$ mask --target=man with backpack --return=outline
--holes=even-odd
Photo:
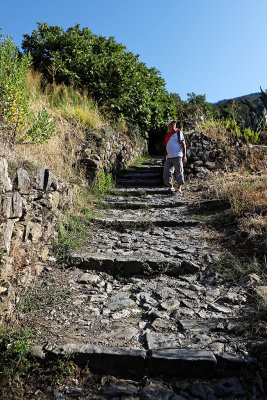
[[[165,156],[163,161],[164,165],[163,178],[164,184],[169,186],[169,192],[172,194],[176,193],[172,183],[173,173],[174,172],[178,185],[177,193],[182,194],[182,190],[181,189],[184,182],[183,164],[187,162],[186,153],[186,145],[184,137],[182,131],[176,128],[176,120],[170,120],[168,123],[168,131],[164,138],[165,152]]]

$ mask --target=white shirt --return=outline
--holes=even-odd
[[[168,141],[168,142],[166,146],[167,156],[167,158],[182,157],[183,155],[183,153],[181,145],[179,142],[178,134],[179,135],[180,133],[180,141],[184,140],[184,136],[181,130],[173,134]]]

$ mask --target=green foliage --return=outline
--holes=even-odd
[[[220,273],[221,273],[226,277],[232,281],[236,283],[241,279],[251,274],[256,274],[260,276],[263,283],[266,281],[266,277],[267,267],[266,261],[261,263],[255,258],[242,261],[238,259],[231,257],[228,261],[223,264],[218,264],[217,267]]]
[[[69,217],[66,222],[58,224],[58,239],[53,244],[53,248],[58,261],[62,262],[66,260],[71,250],[77,249],[81,247],[88,232],[88,225],[80,219]]]
[[[32,54],[34,67],[42,72],[52,82],[73,84],[87,91],[100,105],[105,106],[105,110],[112,116],[119,120],[123,116],[127,122],[137,123],[140,127],[143,134],[162,125],[174,110],[174,104],[165,88],[165,83],[160,74],[155,68],[147,68],[145,64],[139,61],[139,56],[127,51],[125,46],[116,42],[113,37],[107,38],[95,35],[87,28],[81,29],[79,25],[69,28],[65,31],[58,26],[50,26],[46,23],[38,23],[38,29],[34,30],[31,35],[24,35],[22,46],[26,54]]]
[[[243,139],[247,142],[254,143],[260,142],[259,141],[259,136],[260,132],[257,132],[253,131],[250,127],[248,128],[243,130],[241,137]]]
[[[257,98],[253,99],[249,98],[242,99],[240,98],[227,101],[221,104],[214,106],[214,110],[216,114],[218,119],[229,121],[234,121],[238,126],[237,131],[238,129],[237,135],[243,140],[247,142],[255,143],[260,141],[260,131],[263,130],[263,126],[260,125],[260,118],[257,114],[257,110],[259,99]],[[236,131],[235,127],[232,131]]]
[[[26,81],[28,69],[31,63],[31,59],[30,55],[24,55],[20,57],[19,53],[12,39],[8,37],[2,41],[0,45],[0,123],[7,130],[8,134],[7,139],[14,144],[17,129],[24,123],[28,115],[29,107],[29,102],[27,96],[26,85],[27,85]]]
[[[202,129],[206,131],[209,134],[215,134],[217,139],[224,139],[230,136],[238,138],[247,143],[255,143],[259,142],[260,132],[256,132],[250,128],[242,128],[236,120],[232,118],[224,119],[215,119],[211,118],[204,121],[201,124]]]
[[[29,370],[33,365],[33,364],[29,356],[29,349],[31,345],[31,341],[33,338],[33,333],[26,329],[15,330],[7,329],[2,329],[0,332],[0,353],[1,357],[0,370],[0,391],[9,383],[10,383],[21,374]]]
[[[59,85],[51,84],[47,82],[42,88],[44,92],[47,96],[52,107],[57,107],[67,119],[74,120],[84,127],[91,126],[89,127],[95,128],[100,120],[101,122],[101,116],[97,105],[88,94],[87,91],[82,91],[72,85],[67,86],[63,83]]]
[[[250,127],[246,129],[242,128],[235,119],[228,119],[226,120],[225,121],[225,126],[227,130],[238,137],[245,142],[256,143],[259,141],[259,132],[257,132],[253,131]]]
[[[214,106],[214,109],[216,113],[218,118],[227,120],[228,119],[235,119],[238,123],[240,125],[243,127],[246,123],[251,123],[250,118],[251,114],[250,110],[255,108],[256,110],[256,102],[250,99],[245,100],[247,104],[242,103],[240,100],[233,99],[235,100],[230,100],[220,104]]]
[[[0,44],[0,125],[4,130],[7,140],[12,144],[17,142],[24,143],[42,143],[47,141],[53,134],[55,130],[55,122],[48,114],[45,108],[40,111],[37,116],[30,110],[30,102],[27,87],[27,77],[29,68],[31,64],[32,60],[30,55],[21,55],[13,42],[12,38],[6,37]],[[30,123],[31,126],[27,131],[26,128]]]
[[[132,162],[131,166],[135,167],[139,167],[143,164],[152,160],[151,156],[147,155],[143,155],[138,157]]]
[[[38,113],[37,118],[33,118],[33,123],[30,129],[26,131],[26,133],[18,139],[18,142],[27,143],[32,143],[41,144],[46,142],[54,135],[55,131],[56,122],[54,118],[49,115],[45,107]]]
[[[106,174],[103,170],[103,172],[99,173],[93,185],[92,190],[93,194],[97,196],[97,197],[101,197],[105,196],[105,195],[112,186],[112,178],[110,174]]]
[[[202,116],[205,117],[210,117],[214,115],[214,111],[212,105],[206,101],[206,95],[197,95],[193,92],[186,95],[188,96],[186,101],[183,101],[178,94],[172,93],[170,96],[175,104],[176,111],[172,114],[180,121],[191,119]]]

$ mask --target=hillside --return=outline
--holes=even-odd
[[[242,99],[248,99],[253,101],[258,100],[261,95],[261,92],[255,92],[257,93],[253,93],[240,96],[232,98],[220,100],[215,103],[212,103],[213,106],[216,106],[221,105],[227,102],[235,100],[240,101]],[[265,93],[267,93],[267,89],[265,89]]]

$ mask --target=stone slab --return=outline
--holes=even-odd
[[[156,350],[152,350],[148,359],[147,366],[147,374],[154,376],[170,376],[179,378],[182,377],[210,377],[215,374],[217,361],[212,352],[204,350],[186,349],[158,349]]]
[[[124,377],[133,376],[141,376],[144,374],[146,354],[145,350],[138,349],[116,348],[96,346],[92,346],[75,344],[67,344],[59,348],[54,354],[57,355],[61,354],[73,356],[75,361],[78,365],[84,366],[88,364],[89,369],[93,372],[106,374],[117,375]]]
[[[206,332],[215,330],[217,326],[218,322],[216,321],[211,321],[188,319],[182,319],[178,321],[178,326],[182,331],[199,332]]]

